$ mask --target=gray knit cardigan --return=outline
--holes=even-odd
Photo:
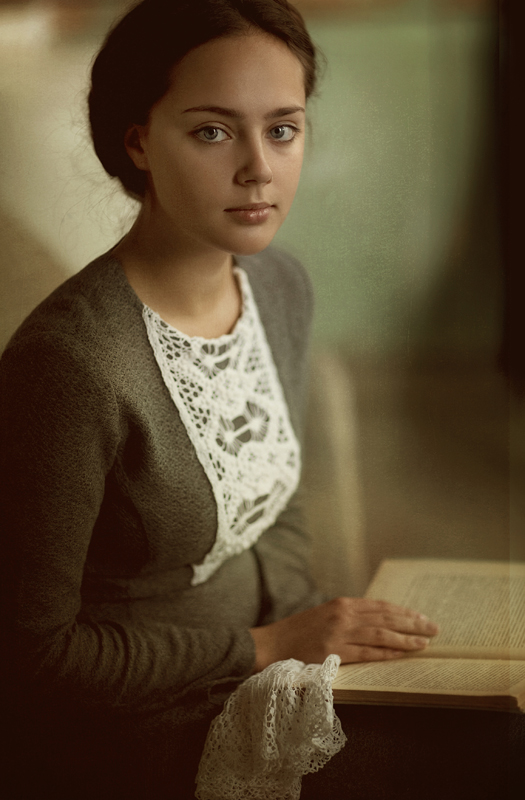
[[[119,263],[108,252],[62,285],[29,316],[8,344],[0,363],[0,405],[2,622],[7,685],[33,697],[47,696],[84,708],[123,713],[155,713],[174,708],[188,695],[200,697],[225,683],[245,678],[254,667],[254,644],[247,628],[283,617],[319,602],[308,570],[308,545],[296,497],[252,549],[228,560],[205,584],[191,587],[192,564],[200,562],[212,546],[216,532],[216,507],[212,490],[163,380],[147,338],[140,302],[130,286]],[[312,303],[310,284],[299,263],[271,248],[257,256],[237,258],[237,263],[247,272],[289,408],[292,425],[300,437],[306,370],[306,350]]]

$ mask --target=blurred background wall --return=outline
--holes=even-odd
[[[371,568],[384,556],[421,555],[525,559],[523,408],[510,394],[496,363],[504,327],[504,276],[501,264],[498,201],[498,22],[496,5],[488,0],[305,0],[297,3],[328,62],[318,95],[310,104],[311,134],[301,183],[293,211],[276,240],[301,258],[311,273],[318,299],[314,338],[318,350],[337,354],[337,363],[348,375],[342,409],[355,417],[358,484],[347,491],[365,530]],[[34,304],[64,278],[112,245],[129,225],[135,209],[105,176],[92,152],[85,124],[85,101],[90,62],[111,20],[126,6],[119,0],[20,1],[0,4],[0,222],[2,310],[2,342]],[[322,428],[324,407],[314,405],[310,413]],[[312,467],[312,480],[319,485],[331,478]],[[342,424],[331,418],[332,436]]]
[[[317,291],[316,340],[326,343],[348,342],[356,353],[407,356],[432,349],[452,356],[493,357],[501,330],[502,287],[498,259],[494,186],[495,122],[494,111],[497,58],[497,28],[492,6],[481,0],[338,0],[305,0],[301,5],[314,39],[324,53],[328,64],[318,97],[311,103],[311,139],[296,204],[277,241],[298,253],[310,269]],[[107,179],[91,152],[85,125],[85,93],[90,60],[109,23],[125,4],[120,0],[35,0],[0,5],[2,132],[0,202],[44,244],[72,272],[113,243],[125,224],[128,205]],[[477,249],[471,241],[476,226]]]

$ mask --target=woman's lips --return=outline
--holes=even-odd
[[[226,212],[236,219],[238,222],[249,224],[259,224],[265,222],[268,218],[274,206],[266,203],[254,203],[235,208],[226,209]]]

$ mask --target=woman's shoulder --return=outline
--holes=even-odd
[[[31,312],[13,335],[5,348],[5,353],[13,348],[23,348],[32,342],[45,340],[65,347],[73,342],[77,348],[89,351],[115,346],[119,339],[119,331],[127,330],[141,318],[141,307],[140,302],[129,285],[119,264],[109,252],[97,258],[58,287]]]
[[[267,249],[256,255],[236,259],[238,264],[247,274],[261,321],[290,407],[294,408],[300,401],[304,387],[304,376],[313,310],[313,300],[311,284],[306,272],[298,260],[284,252],[272,247]]]
[[[301,317],[309,322],[312,314],[313,306],[313,293],[310,279],[305,269],[299,260],[285,251],[272,246],[253,256],[236,257],[237,263],[247,274],[260,310],[267,308],[268,313],[286,313]]]

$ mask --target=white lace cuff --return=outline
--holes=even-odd
[[[211,724],[198,771],[196,797],[200,800],[299,800],[302,775],[319,770],[347,741],[333,707],[332,683],[340,663],[339,655],[330,655],[323,664],[305,664],[294,659],[278,662],[246,680],[229,698],[222,712]]]

